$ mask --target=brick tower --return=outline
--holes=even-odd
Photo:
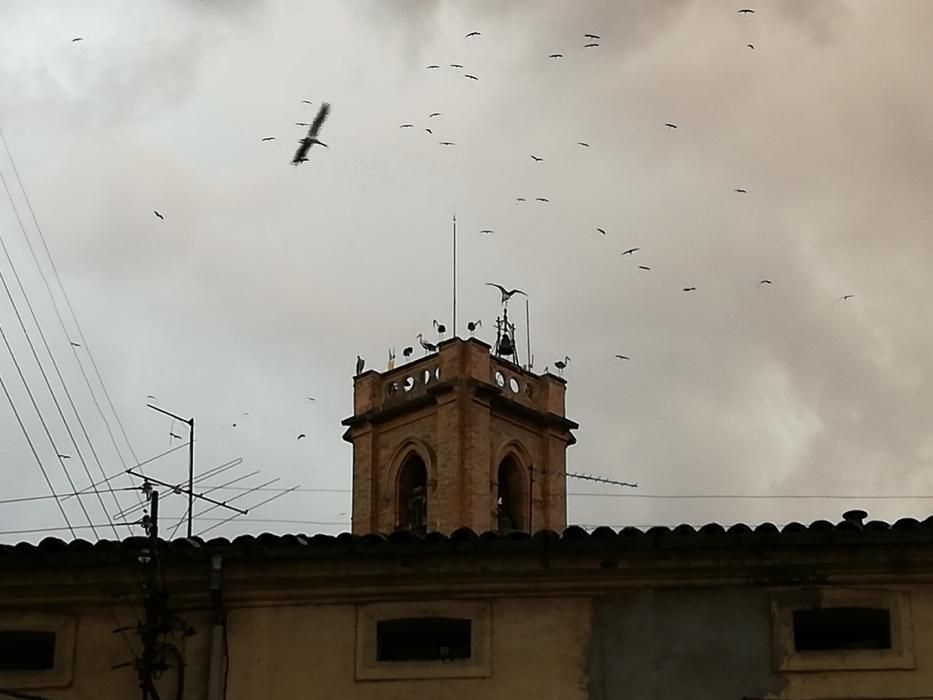
[[[354,378],[354,415],[342,422],[347,428],[343,438],[353,444],[353,508],[352,529],[353,533],[390,532],[397,529],[449,532],[464,526],[476,531],[562,529],[566,526],[566,448],[576,441],[571,431],[579,426],[565,417],[565,380],[550,374],[535,375],[490,353],[490,346],[478,340],[456,338],[441,343],[437,352],[383,373],[371,369]]]

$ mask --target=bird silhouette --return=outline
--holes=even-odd
[[[607,233],[605,229],[597,227],[596,230],[600,233],[605,236]]]
[[[303,101],[302,99],[302,103],[310,105],[313,105],[313,102],[309,100],[304,99]]]
[[[263,142],[275,140],[276,137],[264,137],[260,140],[263,141]]]
[[[146,398],[152,400],[158,400],[156,396],[152,395],[147,395]]]
[[[589,43],[584,45],[584,48],[588,48],[597,47],[601,45],[598,43]]]
[[[453,142],[446,141],[442,141],[438,144],[445,146],[454,146],[457,145]]]
[[[72,43],[83,41],[83,37],[76,37],[71,40]]]
[[[747,193],[747,190],[743,188],[734,188],[733,191],[737,193],[741,193],[743,194]]]
[[[543,157],[539,157],[533,154],[530,156],[534,161],[539,162],[543,161]]]
[[[852,294],[848,294],[839,298],[839,301],[845,301],[854,297],[854,295]]]
[[[693,287],[686,287],[681,291],[687,292],[691,292],[696,291],[696,287],[695,286]]]
[[[305,433],[301,433],[297,436],[297,440],[299,440],[303,439],[307,437]]]
[[[413,128],[414,125],[412,124],[407,123],[405,124],[400,125],[400,128]]]
[[[454,63],[448,65],[452,68],[461,69],[465,67],[461,64],[452,64]]]
[[[541,197],[535,197],[536,201],[545,203],[549,203],[551,201],[547,198]]]
[[[182,440],[185,439],[181,436],[172,432],[170,432],[170,439],[175,439]]]
[[[516,200],[518,202],[526,202],[527,200],[526,198],[522,197],[517,197]]]
[[[425,355],[429,352],[435,352],[438,346],[433,343],[424,340],[423,335],[419,333],[417,338],[421,346],[425,351]]]
[[[316,144],[326,147],[328,146],[317,138],[323,124],[329,115],[330,105],[323,101],[316,116],[311,125],[305,138],[300,141],[300,145],[292,160],[292,164],[296,165],[307,160],[307,155],[311,147]]]
[[[615,357],[621,360],[630,360],[630,357],[624,355],[618,354],[616,354]]]
[[[476,321],[471,321],[467,323],[467,328],[471,335],[476,331],[476,329],[482,326],[482,320],[478,320]]]
[[[153,212],[156,217],[161,220],[164,220],[165,217],[158,211],[157,210],[153,210],[155,211]]]
[[[296,122],[295,124],[296,126],[307,127],[311,125],[309,123],[301,122]]]
[[[590,39],[598,39],[602,38],[598,35],[592,34],[584,34],[584,37]]]
[[[427,69],[437,69],[441,66],[437,65],[429,65],[428,64]]]
[[[676,124],[672,123],[665,123],[664,126],[670,129],[677,129],[678,127]]]
[[[425,132],[426,132],[433,135],[433,131],[429,128],[425,128]]]
[[[571,359],[568,355],[563,360],[559,360],[554,363],[554,366],[562,373],[564,369],[566,369],[567,365],[570,363]]]
[[[590,144],[585,142],[577,142],[577,145],[581,145],[580,146],[589,148],[590,146]]]
[[[476,36],[481,36],[481,33],[477,31],[473,31],[465,35],[465,38],[468,38]]]
[[[479,232],[483,235],[490,235],[495,231],[488,229],[484,229]]]
[[[755,46],[753,44],[749,43],[745,45],[747,46],[747,47],[753,50],[755,49]]]
[[[313,402],[317,400],[316,399],[315,397],[307,396],[306,399]]]
[[[71,459],[71,456],[66,454],[58,453],[57,456],[61,459]]]
[[[652,269],[648,266],[642,265],[640,265],[637,267],[641,270],[649,271]]]
[[[69,341],[72,346],[75,347],[81,347],[81,344],[74,341]]]
[[[485,283],[486,286],[494,286],[501,292],[501,303],[506,304],[513,295],[519,294],[527,296],[526,292],[516,289],[509,290],[497,283]]]
[[[746,9],[742,9],[738,10],[738,13],[743,14],[750,14],[755,13],[755,9],[750,9],[744,8]]]
[[[361,356],[357,355],[356,364],[356,375],[360,375],[363,371],[365,365],[365,361]]]
[[[625,250],[622,254],[623,255],[630,255],[640,250],[640,248],[636,247]]]
[[[773,284],[771,280],[769,279],[763,279],[758,282],[758,286],[765,284],[769,284],[767,285]]]
[[[563,54],[555,53],[554,54],[550,54],[548,57],[552,59],[559,59],[563,58]]]
[[[413,352],[413,348],[412,346],[408,346],[403,349],[403,357],[407,358],[411,356]]]
[[[432,118],[442,116],[442,113],[438,112],[434,112],[430,114],[429,113],[429,118]]]
[[[446,332],[446,327],[444,324],[440,323],[435,319],[433,321],[433,325],[439,335],[444,335]]]
[[[476,76],[471,74],[464,74],[465,77],[473,80],[477,81],[480,79]]]

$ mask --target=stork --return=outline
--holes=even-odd
[[[555,367],[559,370],[561,376],[563,376],[563,372],[566,367],[570,363],[571,359],[569,356],[565,356],[563,360],[559,360],[554,363]]]
[[[476,321],[472,321],[468,322],[467,327],[468,331],[470,332],[470,336],[473,337],[474,333],[475,333],[476,329],[482,326],[481,319]]]
[[[436,319],[432,321],[435,329],[438,334],[439,339],[443,337],[446,332],[446,327],[443,323],[439,323]]]
[[[433,343],[428,342],[423,339],[423,334],[418,333],[417,338],[419,343],[425,352],[425,356],[430,352],[437,352],[437,345]]]
[[[361,356],[357,355],[356,364],[356,375],[360,375],[363,371],[365,365],[365,361]]]

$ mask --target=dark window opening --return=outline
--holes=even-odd
[[[55,662],[55,648],[56,636],[54,632],[25,630],[0,630],[0,671],[29,671],[50,670],[54,668]]]
[[[523,516],[528,507],[522,494],[522,484],[520,468],[515,459],[510,454],[499,466],[497,477],[497,499],[496,504],[498,528],[500,531],[517,530],[522,529],[525,520]]]
[[[410,530],[422,533],[426,531],[427,513],[427,471],[424,461],[417,455],[413,453],[407,457],[400,471],[398,481],[398,516],[397,529]]]
[[[854,607],[831,607],[793,611],[793,617],[795,649],[799,651],[820,651],[858,649],[892,649],[890,613],[889,609]]]
[[[438,617],[426,617],[422,618],[404,618],[379,621],[377,625],[377,661],[451,661],[471,658],[471,632],[472,624],[471,619]]]

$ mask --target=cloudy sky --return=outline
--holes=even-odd
[[[338,422],[351,412],[352,374],[357,352],[382,370],[388,348],[409,345],[437,319],[450,323],[450,219],[456,212],[460,233],[460,318],[483,318],[486,341],[499,299],[485,281],[498,281],[530,292],[536,370],[568,354],[568,415],[581,424],[568,468],[639,483],[637,492],[573,482],[570,502],[571,522],[598,524],[812,520],[861,506],[880,519],[928,515],[933,493],[931,253],[933,105],[925,67],[933,64],[933,4],[921,0],[881,3],[804,0],[483,1],[291,0],[162,0],[156,2],[0,0],[0,124],[86,341],[82,343],[4,151],[0,165],[39,261],[37,268],[6,193],[0,193],[0,232],[56,362],[53,367],[7,258],[0,265],[10,296],[0,292],[0,324],[45,423],[50,441],[5,345],[0,345],[0,374],[56,492],[78,487],[170,448],[170,422],[144,407],[150,393],[168,410],[197,417],[199,471],[241,457],[242,463],[208,482],[248,486],[279,478],[270,488],[304,487],[209,534],[268,531],[337,532],[349,528],[351,452]],[[0,400],[2,500],[50,493],[7,400]],[[59,508],[52,499],[0,504],[0,540],[68,535]],[[63,504],[73,525],[100,524],[135,496],[122,492]],[[318,148],[301,168],[288,165],[298,137],[323,99],[333,105]],[[889,500],[644,498],[698,494],[916,496]],[[181,450],[150,465],[166,481],[182,480],[186,460]],[[9,299],[13,298],[63,412],[59,415]],[[93,356],[130,441],[131,452],[97,382]],[[196,522],[196,533],[226,517],[217,509]],[[167,515],[181,516],[181,497],[163,503]],[[263,491],[238,500],[245,507],[274,494]],[[600,35],[599,47],[584,48],[586,32]]]

